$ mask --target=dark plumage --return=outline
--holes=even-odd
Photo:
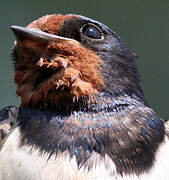
[[[0,178],[9,180],[11,178],[21,180],[27,173],[28,179],[67,179],[123,179],[155,179],[156,173],[152,174],[155,165],[158,161],[156,157],[162,144],[165,140],[165,130],[164,123],[147,104],[141,86],[141,79],[135,61],[135,56],[124,44],[117,35],[104,25],[96,21],[82,16],[74,15],[47,15],[31,23],[25,28],[13,26],[11,28],[17,38],[13,52],[13,58],[15,70],[15,82],[17,86],[17,95],[21,97],[21,104],[19,108],[18,121],[18,125],[8,139],[0,153],[0,160],[4,160],[4,154],[12,139],[16,136],[18,136],[13,144],[14,149],[10,150],[10,154],[17,150],[17,156],[24,154],[26,158],[21,158],[10,156],[6,162],[10,166],[16,166],[14,171],[7,177],[5,166],[0,168],[0,172],[3,172]],[[35,172],[29,173],[29,170],[24,168],[33,162],[36,164],[36,160],[39,165],[35,165]],[[22,168],[16,167],[20,161]],[[61,160],[60,157],[68,158],[68,160]],[[48,164],[43,165],[42,160]],[[50,168],[54,168],[54,172],[50,170]],[[42,167],[44,167],[44,172],[42,172]],[[67,171],[66,175],[63,169]]]

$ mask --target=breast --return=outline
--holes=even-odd
[[[0,180],[49,180],[47,179],[54,180],[104,180],[160,180],[158,179],[165,180],[169,179],[168,167],[169,157],[168,155],[169,151],[169,141],[167,137],[166,137],[164,142],[160,145],[158,151],[156,155],[156,160],[152,169],[148,172],[139,176],[135,175],[126,175],[122,177],[116,173],[116,169],[115,165],[112,161],[108,156],[102,157],[98,153],[93,153],[90,159],[89,158],[83,167],[78,168],[75,157],[70,158],[67,152],[60,153],[56,156],[54,155],[48,159],[49,155],[47,154],[42,154],[38,149],[32,148],[29,146],[19,146],[20,138],[20,132],[18,127],[13,130],[13,131],[5,143],[0,153]]]
[[[107,156],[104,158],[99,155],[100,154],[94,153],[92,154],[91,158],[87,160],[86,165],[78,168],[75,157],[70,158],[67,152],[60,153],[56,156],[54,155],[48,159],[49,155],[40,153],[38,149],[32,148],[28,146],[19,146],[20,138],[20,132],[18,127],[13,130],[13,132],[8,138],[0,152],[0,180],[49,180],[47,179],[54,180],[101,180],[105,179],[107,180],[111,179],[116,179],[117,174],[116,173],[116,169],[114,164],[111,159]]]

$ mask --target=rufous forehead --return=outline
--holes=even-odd
[[[43,31],[53,34],[56,34],[57,35],[61,27],[65,20],[73,19],[77,19],[81,18],[77,15],[68,15],[70,14],[66,15],[58,14],[55,14],[51,15],[47,15],[40,18],[34,21],[25,27],[30,28],[38,28]]]

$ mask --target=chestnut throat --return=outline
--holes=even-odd
[[[43,111],[30,107],[31,106],[20,107],[18,119],[21,133],[21,139],[20,146],[28,145],[35,149],[39,149],[41,153],[47,153],[49,157],[49,161],[52,155],[56,155],[63,152],[68,152],[71,158],[75,155],[79,168],[84,166],[89,169],[93,167],[95,162],[91,163],[90,165],[86,163],[91,156],[93,152],[99,153],[103,157],[107,154],[116,165],[117,171],[120,175],[133,173],[140,174],[149,170],[153,165],[155,159],[155,155],[158,148],[164,137],[164,126],[162,120],[148,107],[134,95],[120,92],[121,93],[112,96],[108,93],[99,93],[95,99],[95,103],[86,104],[88,98],[84,98],[74,103],[70,101],[65,100],[63,104],[69,104],[67,110],[59,109],[58,111],[44,110]]]

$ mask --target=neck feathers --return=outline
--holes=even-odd
[[[164,135],[164,128],[162,120],[149,108],[142,103],[126,95],[125,100],[121,97],[116,98],[116,102],[109,97],[103,96],[99,97],[100,104],[91,104],[88,108],[69,112],[64,111],[60,112],[44,111],[35,110],[27,107],[21,107],[19,113],[20,129],[22,134],[21,145],[29,145],[40,150],[43,153],[47,153],[49,157],[54,154],[58,154],[60,152],[68,151],[71,159],[71,157],[75,156],[79,167],[86,166],[85,163],[91,156],[93,152],[99,153],[100,155],[104,157],[108,155],[116,165],[118,173],[123,174],[127,174],[134,173],[139,174],[146,171],[152,167],[159,144],[163,141]]]

